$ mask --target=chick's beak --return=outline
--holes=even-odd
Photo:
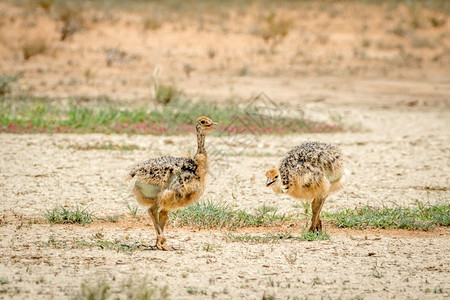
[[[210,128],[208,129],[217,129],[213,126],[218,124],[215,122],[211,122],[213,123],[210,123],[208,127]]]
[[[276,181],[270,178],[267,178],[266,185],[266,187],[268,187]]]

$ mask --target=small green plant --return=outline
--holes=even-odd
[[[381,228],[384,229],[390,228],[411,229],[430,230],[437,226],[450,226],[450,204],[442,204],[432,205],[417,201],[415,207],[394,207],[392,208],[384,206],[380,208],[366,205],[352,209],[347,209],[331,213],[324,212],[325,217],[341,228],[350,228],[363,229],[367,227]]]
[[[138,218],[139,205],[135,204],[131,204],[127,201],[124,200],[124,202],[128,210],[130,216],[134,218]]]
[[[312,281],[313,285],[314,286],[320,284],[321,284],[320,278],[316,277],[315,278],[314,277]]]
[[[45,218],[47,219],[49,223],[54,224],[54,223],[61,224],[87,224],[92,223],[92,214],[85,209],[81,209],[77,206],[76,210],[70,210],[61,206],[55,208],[51,210],[47,210],[45,214]]]
[[[326,232],[322,231],[315,232],[311,232],[305,229],[304,230],[301,236],[301,240],[308,241],[327,240],[331,239],[330,238],[330,237]]]
[[[214,251],[218,248],[220,247],[211,243],[204,243],[202,248],[204,252],[205,251],[210,252]]]
[[[207,295],[207,291],[205,290],[199,290],[198,288],[192,287],[188,287],[186,290],[187,293],[191,295],[195,295],[199,294],[203,295]]]
[[[107,216],[107,220],[108,222],[117,223],[119,220],[119,215],[114,215],[112,216]]]
[[[8,284],[10,282],[8,278],[4,277],[0,278],[0,283],[1,285]]]
[[[375,268],[372,273],[372,276],[376,278],[382,278],[384,276],[383,273],[382,273],[376,268]]]

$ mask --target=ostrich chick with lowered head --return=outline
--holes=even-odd
[[[197,201],[203,193],[206,183],[206,176],[208,169],[208,160],[207,153],[204,146],[206,133],[210,130],[214,129],[215,122],[208,118],[202,116],[197,119],[196,127],[197,135],[197,152],[193,158],[164,156],[147,160],[135,165],[129,174],[131,178],[137,178],[132,192],[136,195],[138,203],[149,207],[148,212],[153,222],[156,232],[157,237],[156,242],[156,247],[161,250],[174,250],[174,248],[166,244],[166,239],[164,235],[164,230],[168,217],[168,213],[173,210],[179,209],[190,205]]]
[[[282,160],[279,169],[273,168],[266,172],[267,181],[266,186],[272,188],[276,194],[286,193],[295,198],[307,200],[312,200],[312,215],[310,231],[314,232],[322,230],[322,222],[320,219],[320,213],[325,201],[329,194],[342,188],[345,180],[345,172],[342,152],[340,148],[331,144],[315,142],[306,142],[289,151]]]

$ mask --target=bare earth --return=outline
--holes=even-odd
[[[166,286],[171,299],[262,299],[263,295],[268,299],[321,299],[449,299],[450,293],[450,229],[438,228],[429,232],[397,230],[343,230],[324,224],[331,240],[310,242],[288,241],[266,244],[256,244],[226,241],[227,231],[195,229],[170,225],[167,234],[170,242],[181,250],[172,252],[141,250],[128,254],[80,244],[100,236],[105,240],[154,245],[154,231],[144,209],[139,210],[138,219],[129,217],[125,201],[134,206],[135,200],[130,192],[132,183],[124,181],[129,166],[143,159],[164,154],[183,156],[195,149],[195,136],[141,136],[84,134],[0,134],[0,299],[75,299],[83,281],[94,283],[103,278],[116,291],[131,278],[138,279],[146,277],[151,284],[160,288]],[[227,202],[234,208],[252,211],[263,204],[277,207],[279,212],[294,213],[302,209],[298,202],[286,196],[276,196],[264,186],[266,170],[277,165],[285,152],[302,141],[319,140],[334,143],[342,147],[351,174],[346,187],[340,192],[329,197],[324,207],[325,212],[363,204],[411,206],[417,201],[440,203],[450,201],[450,82],[447,60],[432,66],[436,72],[420,69],[410,77],[405,69],[397,78],[342,76],[335,74],[320,76],[312,70],[304,71],[312,76],[294,72],[272,75],[270,63],[251,62],[255,73],[240,78],[218,67],[227,62],[226,54],[220,53],[213,70],[202,64],[196,55],[207,51],[211,44],[200,45],[191,53],[172,53],[173,58],[162,48],[152,47],[153,35],[146,36],[145,48],[133,47],[131,34],[129,50],[137,52],[152,49],[150,57],[167,56],[165,77],[174,79],[187,95],[225,101],[231,94],[246,100],[263,91],[283,109],[300,106],[310,117],[326,119],[331,115],[339,115],[348,126],[359,129],[335,134],[296,134],[284,136],[248,136],[248,145],[244,147],[239,139],[208,136],[206,142],[211,155],[211,168],[205,199]],[[15,65],[9,51],[3,49],[2,72],[25,70],[26,86],[40,95],[65,97],[66,93],[92,95],[107,93],[115,78],[109,72],[129,74],[131,86],[117,88],[117,98],[142,100],[148,92],[147,82],[139,82],[139,74],[133,73],[134,63],[119,62],[119,69],[100,67],[93,84],[80,83],[80,91],[67,84],[67,77],[56,73],[66,68],[79,82],[85,69],[77,70],[78,62],[58,67],[69,55],[58,45],[53,58],[41,57]],[[85,207],[95,215],[96,221],[89,225],[49,225],[44,221],[43,212],[59,205],[69,208]],[[88,29],[68,42],[73,55],[96,33],[100,42],[111,46],[112,33],[103,37],[106,29],[97,24],[100,30]],[[231,233],[301,233],[306,221],[239,230]],[[97,142],[140,146],[139,151],[77,150],[77,146],[93,145]],[[191,58],[199,64],[189,79],[178,73],[185,57]],[[190,27],[181,32],[165,24],[156,34],[176,40],[177,33],[185,39]],[[237,33],[231,26],[227,41],[248,41],[255,49],[256,38]],[[143,62],[145,66],[136,72],[151,73],[156,64]],[[14,16],[17,8],[1,2],[0,7]],[[92,60],[97,50],[93,46],[83,53]],[[133,15],[124,15],[115,30],[128,19],[133,20]],[[107,222],[107,217],[121,215],[119,222]],[[230,64],[237,68],[242,64],[232,59]],[[42,27],[54,28],[41,18]],[[241,52],[244,61],[253,55]],[[214,32],[202,32],[212,40]],[[60,76],[66,81],[55,87]],[[169,71],[176,61],[178,70]],[[37,64],[46,70],[37,72]],[[384,68],[372,61],[374,68]],[[287,40],[296,41],[292,33]],[[162,40],[163,45],[170,45],[170,41]],[[282,54],[273,58],[278,63]],[[42,78],[39,72],[49,73]]]

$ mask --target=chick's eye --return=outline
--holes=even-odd
[[[275,178],[276,179],[280,176],[276,175]]]
[[[202,119],[201,124],[205,124],[206,123],[204,119],[203,121]]]

